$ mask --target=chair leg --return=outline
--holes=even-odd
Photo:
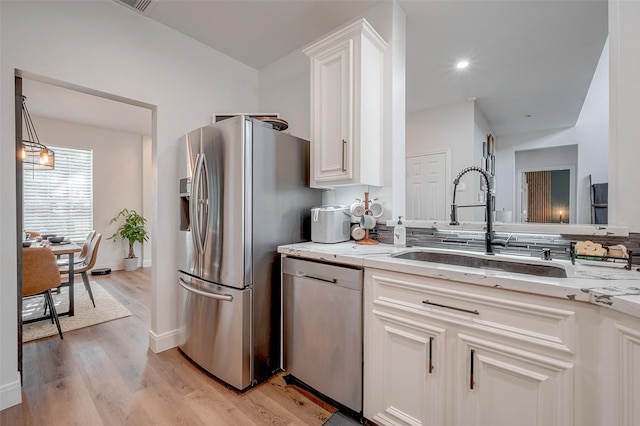
[[[45,294],[44,301],[45,301],[44,306],[45,304],[44,315],[46,316],[48,311],[50,310],[49,304],[49,300]],[[52,324],[54,323],[54,320],[53,315],[50,315],[50,319]],[[53,300],[52,298],[52,303],[56,303]]]
[[[48,311],[49,305],[47,297],[45,295],[44,300],[44,311],[43,316],[46,316]],[[53,322],[53,318],[51,318],[52,324]]]
[[[89,295],[94,307],[95,307],[95,303],[90,284],[87,273],[86,271],[81,273],[82,278],[84,283],[85,289],[88,291]]]
[[[63,336],[58,316],[56,311],[51,292],[51,290],[47,290],[45,294],[45,297],[49,303],[51,315],[54,320],[57,327],[60,338],[63,339]]]

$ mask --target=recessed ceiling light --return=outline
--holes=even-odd
[[[469,66],[469,62],[466,60],[461,60],[456,64],[456,68],[459,69],[464,69],[468,67]]]

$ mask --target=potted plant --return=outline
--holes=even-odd
[[[107,239],[116,241],[118,237],[128,241],[129,249],[128,256],[124,260],[124,271],[132,271],[137,269],[138,261],[134,251],[134,242],[142,243],[148,240],[148,233],[145,227],[146,219],[139,214],[134,210],[129,210],[125,208],[119,212],[116,216],[111,219],[109,223],[112,224],[122,219],[124,220],[116,232],[112,236]]]

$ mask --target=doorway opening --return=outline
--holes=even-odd
[[[101,231],[109,226],[109,219],[123,207],[131,208],[134,201],[136,209],[149,218],[154,217],[151,209],[153,193],[155,189],[151,154],[155,143],[153,126],[155,122],[156,106],[146,103],[103,92],[16,69],[15,84],[16,153],[21,151],[23,131],[21,99],[23,95],[27,96],[31,115],[36,118],[35,125],[39,132],[39,137],[54,145],[88,149],[94,152],[93,228]],[[16,230],[18,235],[22,235],[24,224],[24,179],[31,178],[23,174],[21,158],[16,155]],[[18,370],[22,373],[22,281],[22,245],[18,244],[17,251],[18,266],[17,270],[18,350]],[[122,248],[120,244],[103,244],[108,234],[103,236],[103,243],[98,254],[107,254],[102,266],[117,268],[122,259]],[[143,251],[142,266],[151,266],[153,262],[151,247],[153,240],[152,236]],[[118,180],[132,181],[131,176],[138,176],[127,186]],[[117,262],[109,255],[109,251],[117,253]],[[46,179],[46,175],[40,175],[38,179]],[[111,210],[104,207],[111,205]]]

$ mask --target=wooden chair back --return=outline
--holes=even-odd
[[[61,279],[55,255],[48,248],[23,248],[23,296],[31,296],[58,287],[61,283]]]

